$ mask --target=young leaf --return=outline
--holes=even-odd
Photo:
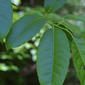
[[[21,18],[21,19],[16,22],[15,23],[13,26],[11,31],[9,35],[8,34],[7,42],[8,43],[6,43],[8,48],[12,47],[13,48],[17,47],[18,46],[19,46],[25,42],[29,40],[38,32],[39,32],[42,27],[43,27],[47,20],[46,21],[45,17],[41,17],[39,14],[31,13],[32,14],[27,14]]]
[[[12,11],[11,0],[0,0],[0,40],[2,40],[5,36],[6,38],[6,36],[8,33],[11,25],[12,19]]]
[[[45,8],[49,9],[47,10],[51,12],[52,11],[53,12],[57,10],[63,6],[67,0],[45,0],[44,4]]]
[[[38,49],[38,55],[37,66],[37,70],[39,78],[40,84],[43,85],[62,85],[63,83],[68,69],[69,63],[70,52],[68,40],[65,34],[62,30],[58,29],[57,30],[55,29],[49,29],[44,35],[42,39],[41,40],[40,45]]]
[[[72,42],[72,50],[73,62],[75,67],[78,74],[78,75],[81,85],[85,85],[85,66],[81,57],[81,55],[75,43],[76,42]],[[84,48],[84,50],[85,50],[85,49]]]

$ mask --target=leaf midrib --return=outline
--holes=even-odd
[[[55,34],[54,31],[56,30],[52,29],[53,35],[53,52],[52,61],[53,59],[52,64],[52,73],[51,84],[52,85],[53,81],[53,76],[54,68],[53,68],[55,64],[54,62],[53,62],[55,58],[54,53],[54,49],[55,45],[54,47],[55,43],[54,39],[55,40],[54,38]]]

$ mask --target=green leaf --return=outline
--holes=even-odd
[[[82,36],[85,40],[85,30],[84,26],[85,20],[85,15],[79,14],[81,15],[69,15],[64,18],[68,20],[72,20],[71,23],[73,23],[71,27],[71,25],[67,23],[69,26],[70,27],[72,28],[70,28],[72,32],[76,35],[77,35],[77,37],[81,38]],[[74,26],[75,23],[76,26]]]
[[[74,41],[72,43],[72,52],[73,62],[75,67],[78,74],[78,75],[81,85],[85,85],[85,66],[81,57],[81,55],[78,48],[77,47]],[[84,50],[85,50],[85,49],[84,48]]]
[[[85,40],[82,38],[77,38],[73,37],[73,40],[76,46],[82,60],[82,61],[84,64],[85,66]]]
[[[11,0],[0,0],[0,40],[1,40],[5,37],[6,37],[10,29],[11,24],[12,20],[12,11]]]
[[[40,84],[43,85],[62,85],[66,76],[67,70],[68,70],[69,62],[70,52],[68,40],[65,34],[62,30],[58,29],[57,30],[55,29],[49,29],[44,35],[42,39],[41,40],[38,50],[38,54],[37,65],[37,70],[39,78]]]
[[[44,4],[45,8],[47,8],[50,13],[52,11],[53,12],[57,10],[63,6],[66,2],[68,0],[45,0]]]
[[[80,27],[74,24],[70,23],[66,20],[63,20],[62,22],[57,25],[55,23],[55,26],[65,30],[69,31],[71,35],[72,34],[74,36],[78,37],[79,39],[82,35],[82,31]]]
[[[31,14],[27,14],[20,19],[16,22],[15,23],[12,28],[10,34],[8,35],[7,42],[6,44],[8,48],[12,48],[10,47],[14,48],[21,45],[31,39],[36,33],[40,31],[40,30],[45,24],[47,20],[47,19],[44,18],[46,17],[43,17],[40,15],[36,13],[29,13]]]
[[[79,52],[84,64],[85,64],[85,38],[82,32],[78,26],[71,24],[66,21],[66,22],[61,23],[65,26],[64,29],[67,29],[70,33],[69,33],[71,36],[76,45],[78,50],[79,50]],[[67,23],[66,22],[67,22]]]
[[[77,15],[70,15],[72,14],[68,15],[64,18],[71,20],[80,21],[81,21],[85,23],[85,15],[81,14]]]
[[[82,34],[82,33],[76,25],[71,24],[67,22],[66,24],[66,22],[62,22],[61,26],[60,24],[61,29],[63,29],[67,31],[68,31],[76,45],[81,57],[84,64],[85,64],[85,38]],[[57,25],[57,27],[58,27],[58,26]],[[62,28],[62,26],[63,26],[63,27]]]

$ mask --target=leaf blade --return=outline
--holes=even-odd
[[[73,37],[73,40],[79,52],[81,58],[85,66],[85,40],[81,38],[80,39]]]
[[[0,40],[1,40],[5,37],[6,37],[10,29],[12,20],[12,10],[11,1],[9,0],[0,0]]]
[[[8,47],[13,47],[14,48],[21,45],[22,44],[27,41],[31,39],[36,33],[40,31],[40,30],[45,24],[47,20],[48,19],[46,19],[42,17],[38,14],[33,13],[31,14],[27,14],[24,16],[14,24],[12,30],[7,39],[7,43]]]
[[[82,60],[81,56],[77,47],[74,41],[73,41],[71,46],[72,48],[73,62],[78,75],[78,77],[80,81],[81,85],[85,85],[85,71],[84,66],[85,66]]]
[[[63,31],[59,30],[52,31],[54,30],[51,29],[47,31],[41,41],[38,52],[37,68],[37,70],[39,78],[41,85],[62,85],[64,81],[67,71],[69,63],[70,50],[69,48],[68,41],[66,37],[66,36]],[[63,48],[59,48],[62,44]],[[54,47],[56,44],[56,48]],[[64,61],[61,60],[65,59],[64,60]],[[52,41],[55,40],[54,42]],[[62,41],[65,40],[67,41]],[[66,49],[63,49],[64,48]]]

